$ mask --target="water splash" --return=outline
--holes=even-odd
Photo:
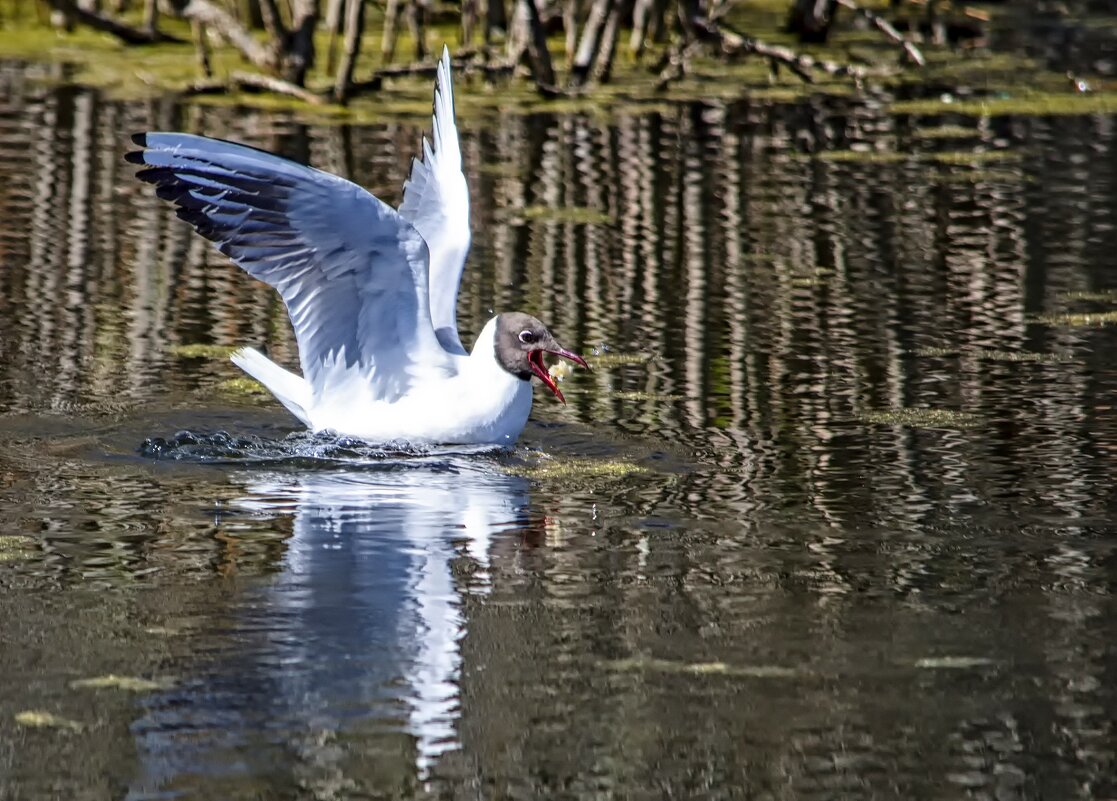
[[[383,466],[387,463],[403,460],[427,465],[447,457],[502,452],[502,448],[492,445],[470,446],[426,446],[403,442],[392,442],[381,445],[373,445],[358,439],[330,433],[292,432],[280,440],[252,435],[232,435],[225,431],[199,432],[183,430],[168,439],[157,437],[147,438],[138,448],[138,454],[149,459],[216,464],[263,464],[304,468],[347,466]]]

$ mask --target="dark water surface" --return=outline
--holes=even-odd
[[[273,401],[238,391],[236,369],[219,355],[182,346],[257,344],[290,363],[296,352],[280,301],[208,249],[122,162],[129,132],[169,126],[247,141],[346,175],[395,202],[419,133],[411,122],[363,127],[306,125],[282,113],[109,101],[13,66],[0,70],[0,799],[713,798],[1105,799],[1117,795],[1117,538],[1117,172],[1117,119],[1103,116],[974,119],[895,117],[873,98],[623,106],[592,114],[483,116],[465,121],[463,139],[477,232],[459,312],[470,337],[495,309],[525,308],[548,320],[564,342],[598,356],[596,369],[565,381],[566,408],[543,394],[515,453],[375,457],[302,440],[298,458],[273,458],[296,423]],[[141,455],[141,443],[181,431],[238,436],[219,463]],[[903,155],[866,161],[859,148]]]

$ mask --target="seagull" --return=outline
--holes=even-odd
[[[421,157],[413,160],[399,209],[394,209],[348,180],[245,145],[184,133],[152,132],[133,135],[132,141],[143,148],[126,154],[127,162],[145,166],[135,177],[156,186],[156,195],[177,205],[176,214],[250,275],[277,289],[286,306],[296,338],[302,375],[296,375],[249,346],[234,352],[231,361],[266,387],[299,421],[315,432],[328,431],[374,443],[512,445],[526,424],[532,403],[531,377],[536,376],[562,403],[566,402],[544,363],[544,354],[554,354],[587,368],[584,358],[562,347],[539,319],[518,311],[499,314],[488,320],[468,353],[459,338],[456,317],[457,292],[470,243],[469,200],[455,120],[449,51],[444,48],[435,83],[432,140],[423,137]]]

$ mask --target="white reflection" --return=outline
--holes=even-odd
[[[143,775],[132,786],[128,799],[156,797],[164,788],[187,786],[199,775],[285,775],[308,788],[348,783],[355,764],[383,758],[396,763],[393,734],[404,731],[413,747],[413,775],[425,780],[435,759],[458,746],[460,644],[466,630],[462,594],[488,591],[489,553],[495,535],[524,523],[527,482],[504,474],[489,459],[456,459],[437,462],[402,461],[342,472],[255,472],[221,524],[231,549],[283,546],[275,576],[245,580],[221,614],[204,624],[219,637],[193,678],[148,699],[144,716],[132,726],[143,758]]]
[[[458,687],[461,665],[459,643],[465,632],[460,593],[486,591],[490,544],[495,533],[520,524],[526,499],[524,481],[501,474],[488,462],[412,466],[404,462],[364,472],[274,474],[251,481],[246,488],[250,494],[239,505],[248,510],[279,514],[293,512],[294,525],[282,572],[268,593],[272,613],[284,621],[276,646],[283,651],[280,664],[311,665],[318,687],[306,687],[304,671],[276,677],[294,704],[304,703],[317,729],[338,726],[364,702],[397,701],[406,707],[406,729],[416,740],[416,767],[422,778],[439,755],[457,746]],[[451,569],[455,559],[471,559],[469,586],[459,586]]]

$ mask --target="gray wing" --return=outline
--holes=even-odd
[[[423,137],[421,159],[413,159],[410,175],[404,186],[404,196],[398,212],[417,229],[427,244],[430,254],[430,297],[432,322],[440,342],[448,351],[464,354],[456,326],[456,305],[460,280],[471,242],[469,196],[468,187],[462,169],[460,146],[455,120],[449,50],[445,47],[438,65],[434,101],[432,143]]]
[[[246,146],[182,133],[150,133],[135,135],[132,140],[148,149],[128,153],[129,162],[148,166],[136,176],[156,186],[158,196],[177,204],[177,214],[251,275],[276,288],[287,306],[298,344],[303,373],[315,395],[327,391],[326,382],[358,367],[377,398],[394,401],[422,371],[453,372],[452,358],[438,342],[431,322],[428,289],[428,252],[420,234],[393,210],[360,187],[339,177]]]

